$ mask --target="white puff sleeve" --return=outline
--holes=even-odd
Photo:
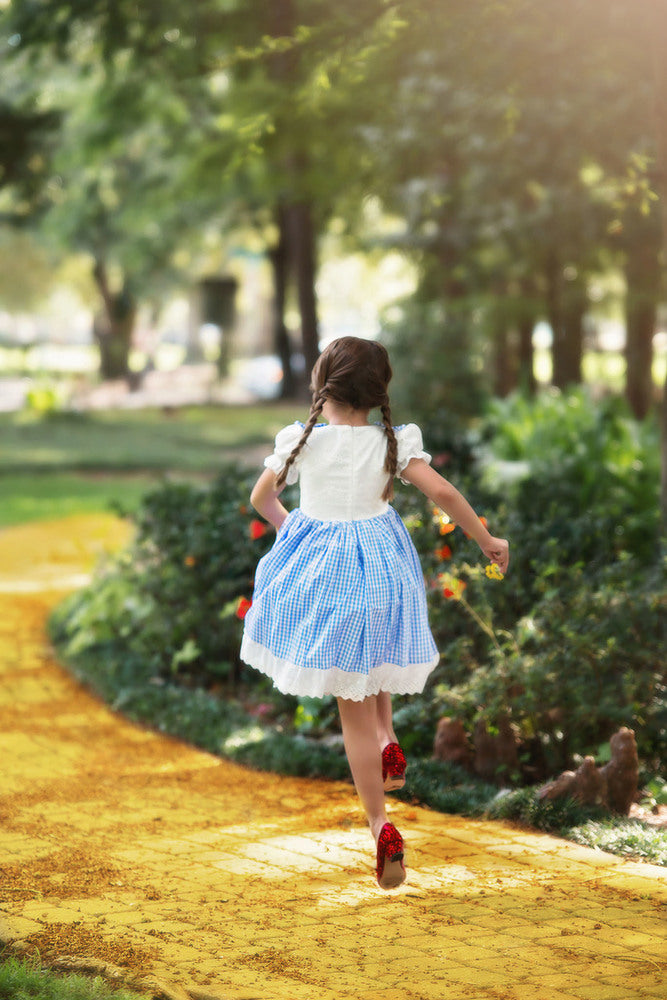
[[[264,466],[278,475],[283,469],[289,456],[297,444],[303,432],[304,427],[302,423],[296,422],[278,431],[275,441],[274,452],[264,460]],[[297,482],[299,474],[299,466],[303,457],[303,449],[288,471],[286,483],[291,485]]]
[[[397,469],[396,474],[402,482],[407,483],[400,475],[412,458],[422,459],[430,464],[432,456],[424,450],[421,429],[415,424],[411,423],[396,429],[397,446]]]

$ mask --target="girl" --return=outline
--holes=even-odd
[[[337,696],[345,748],[354,781],[376,843],[377,881],[384,890],[400,885],[405,878],[403,839],[385,813],[384,792],[404,786],[406,762],[392,726],[391,693],[420,693],[439,658],[428,624],[424,581],[417,554],[400,517],[391,505],[394,475],[419,489],[475,539],[484,554],[505,573],[508,563],[508,542],[491,536],[463,496],[431,468],[416,424],[393,428],[387,389],[392,373],[386,349],[376,342],[346,336],[331,343],[316,362],[311,377],[312,403],[307,423],[288,426],[277,434],[275,448],[251,494],[251,504],[278,532],[274,546],[258,564],[252,605],[246,617],[241,658],[270,677],[281,692],[312,697]],[[284,486],[301,479],[300,507],[288,513],[278,498]],[[382,424],[368,424],[369,410],[380,407]]]

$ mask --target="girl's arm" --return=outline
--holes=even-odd
[[[442,477],[422,459],[412,458],[401,474],[401,477],[415,486],[440,508],[469,535],[476,541],[485,556],[497,564],[502,574],[506,573],[509,560],[509,546],[507,540],[490,535],[471,506],[462,494],[447,480]]]
[[[289,513],[280,502],[278,498],[284,487],[276,489],[276,475],[271,469],[266,469],[260,476],[250,495],[250,502],[258,513],[278,530]]]

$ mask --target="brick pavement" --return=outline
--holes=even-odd
[[[0,531],[0,939],[40,952],[49,962],[63,956],[113,964],[153,994],[178,998],[353,1000],[623,1000],[664,998],[665,934],[659,908],[667,896],[664,868],[631,862],[506,824],[465,820],[394,802],[390,814],[406,838],[408,879],[402,888],[385,894],[374,883],[372,847],[352,786],[251,772],[126,721],[82,688],[55,661],[44,632],[45,616],[64,591],[79,581],[100,549],[120,543],[125,529],[110,518],[89,516]]]

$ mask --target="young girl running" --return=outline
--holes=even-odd
[[[267,675],[282,693],[315,697],[334,694],[338,702],[345,748],[354,781],[376,843],[377,881],[383,889],[395,888],[405,880],[403,839],[386,815],[384,792],[404,785],[406,762],[392,726],[391,695],[421,692],[439,657],[428,623],[423,574],[413,544],[400,517],[391,505],[394,476],[417,487],[477,542],[483,553],[505,573],[508,563],[508,542],[491,536],[464,497],[432,468],[416,424],[393,428],[387,389],[392,373],[386,350],[379,343],[345,336],[330,344],[316,362],[311,377],[312,403],[308,423],[291,425],[278,432],[274,450],[250,496],[255,510],[278,530],[274,546],[258,563],[252,606],[246,616],[241,658]],[[279,499],[283,487],[300,479],[300,507],[288,513]],[[369,410],[378,407],[382,413],[382,424],[368,424]]]

